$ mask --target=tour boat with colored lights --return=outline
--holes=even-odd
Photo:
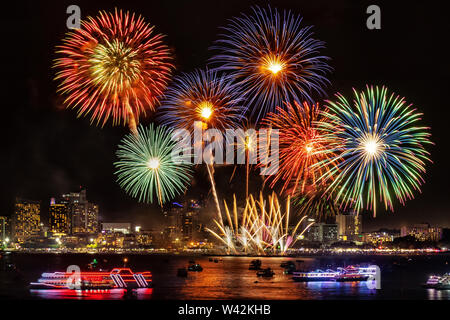
[[[336,270],[328,269],[324,271],[320,269],[310,272],[293,272],[292,280],[299,282],[328,281],[341,282],[348,282],[367,281],[370,276],[375,276],[377,271],[375,267],[358,267],[350,266],[345,268],[339,268]]]
[[[76,273],[60,272],[43,273],[37,282],[30,282],[30,289],[75,290],[98,290],[121,289],[129,289],[150,288],[152,285],[152,275],[149,271],[134,273],[128,268],[115,268],[108,272],[81,272],[77,275]]]
[[[447,273],[442,276],[438,276],[434,275],[430,276],[426,284],[423,285],[423,287],[431,289],[444,290],[450,290],[450,273]]]
[[[292,278],[294,281],[301,282],[326,281],[335,281],[335,278],[340,274],[336,271],[329,269],[328,269],[324,271],[320,269],[316,270],[311,272],[293,272],[293,276]]]

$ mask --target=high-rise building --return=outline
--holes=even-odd
[[[22,243],[33,236],[39,235],[40,227],[40,202],[16,198],[14,213],[12,219],[12,234],[13,240],[19,243]]]
[[[88,202],[87,209],[87,218],[86,220],[87,226],[86,225],[87,233],[93,234],[98,232],[98,223],[99,205]]]
[[[96,233],[98,230],[98,214],[99,210],[98,205],[88,202],[86,195],[86,190],[82,190],[78,193],[72,192],[67,194],[63,194],[59,202],[59,203],[67,205],[70,222],[70,230],[71,234],[77,234]]]
[[[334,242],[338,240],[338,228],[337,224],[315,223],[315,224],[311,226],[308,230],[306,234],[306,238],[310,241],[319,242],[329,243]]]
[[[63,203],[56,203],[54,198],[52,198],[49,209],[49,230],[55,235],[68,235],[70,232],[70,220],[68,208],[67,204]]]
[[[411,226],[405,226],[401,227],[401,235],[402,237],[410,235],[415,237],[419,241],[438,241],[442,239],[442,228],[438,227],[433,227],[429,225],[431,224],[425,223],[420,224],[416,224]]]
[[[0,244],[7,239],[9,239],[10,235],[10,228],[9,218],[5,216],[0,216]]]
[[[353,214],[340,214],[336,216],[336,223],[338,226],[338,234],[341,240],[361,240],[362,230],[362,222],[361,215]]]

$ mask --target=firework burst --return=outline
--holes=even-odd
[[[405,99],[393,94],[388,95],[388,88],[368,87],[365,93],[354,90],[354,100],[352,105],[341,95],[337,93],[337,102],[329,102],[329,112],[324,112],[324,116],[327,120],[317,124],[323,129],[325,138],[328,139],[335,156],[325,160],[320,165],[328,166],[332,163],[336,164],[324,175],[324,179],[333,178],[327,190],[335,193],[335,200],[340,203],[342,208],[351,207],[358,213],[364,208],[372,210],[375,216],[378,199],[384,203],[384,208],[393,211],[393,199],[394,195],[404,206],[405,201],[413,198],[413,190],[420,191],[420,186],[423,181],[422,175],[425,171],[425,163],[430,161],[429,154],[423,146],[433,143],[429,140],[430,135],[428,127],[418,126],[422,114],[411,108],[411,105],[406,105]]]
[[[138,127],[138,135],[129,134],[122,140],[117,152],[118,161],[115,163],[116,169],[117,180],[120,186],[130,195],[140,201],[153,203],[155,193],[158,201],[161,205],[184,191],[190,180],[191,176],[191,172],[190,165],[186,163],[180,163],[175,160],[172,155],[176,142],[171,139],[173,130],[162,126],[155,128],[152,123],[147,129],[141,126]]]
[[[301,105],[294,101],[294,104],[286,103],[286,110],[277,107],[277,113],[271,113],[264,119],[263,123],[274,129],[279,129],[279,167],[268,175],[266,181],[271,180],[270,187],[274,187],[277,182],[282,182],[282,192],[286,190],[288,194],[292,196],[297,193],[312,192],[322,183],[319,179],[325,172],[329,171],[334,164],[330,162],[326,165],[313,168],[313,165],[323,161],[332,157],[333,153],[329,152],[329,142],[323,138],[320,131],[317,127],[319,123],[323,121],[320,111],[318,103],[310,105],[306,102]]]
[[[186,129],[192,132],[195,122],[199,122],[203,123],[205,128],[213,128],[221,130],[236,128],[241,117],[239,113],[240,108],[239,105],[240,100],[235,88],[229,78],[209,70],[197,70],[193,72],[176,77],[166,93],[166,97],[160,109],[162,114],[160,118],[163,123],[177,129]]]
[[[246,101],[246,109],[252,109],[251,113],[258,120],[269,111],[273,111],[276,106],[282,106],[282,101],[303,100],[313,102],[312,93],[324,94],[323,88],[328,82],[324,75],[331,70],[327,63],[328,58],[319,54],[319,50],[325,46],[323,42],[312,38],[311,27],[300,27],[302,18],[288,11],[279,12],[275,9],[254,7],[252,16],[245,15],[232,19],[230,24],[225,28],[225,33],[212,49],[220,51],[212,59],[212,64],[220,70],[229,72],[243,91]]]
[[[109,118],[113,118],[113,124],[126,123],[135,133],[140,114],[144,116],[147,110],[154,110],[165,88],[173,67],[168,47],[162,43],[163,35],[154,33],[154,27],[145,22],[143,17],[117,10],[113,13],[100,12],[96,18],[90,17],[81,22],[81,28],[68,33],[56,51],[59,56],[56,60],[54,66],[57,70],[55,79],[60,81],[58,91],[65,96],[65,102],[68,107],[77,108],[79,116],[91,114],[91,122],[104,125]]]
[[[219,231],[216,232],[211,229],[206,229],[224,244],[227,252],[236,254],[240,252],[245,253],[253,253],[263,255],[270,253],[278,253],[285,254],[290,247],[306,232],[313,223],[308,224],[305,228],[300,228],[307,216],[297,219],[294,227],[290,228],[290,200],[289,196],[286,205],[286,212],[283,211],[275,193],[268,197],[267,201],[264,200],[262,193],[257,201],[251,194],[246,200],[246,205],[239,220],[236,199],[234,196],[233,209],[232,214],[224,200],[224,204],[226,215],[225,222],[221,217],[214,221]]]

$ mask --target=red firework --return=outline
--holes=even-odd
[[[162,43],[163,34],[154,34],[154,27],[145,22],[143,18],[134,14],[125,13],[116,9],[114,13],[100,12],[96,18],[89,17],[81,23],[81,28],[68,33],[63,40],[63,44],[57,47],[58,57],[55,62],[54,67],[58,70],[55,79],[60,81],[58,91],[65,96],[65,102],[68,107],[78,108],[78,116],[91,114],[91,121],[104,124],[112,116],[114,126],[124,121],[134,133],[140,115],[145,115],[146,111],[155,109],[166,87],[173,69],[172,60],[168,47]]]
[[[277,182],[282,181],[282,192],[285,191],[291,196],[295,194],[314,191],[322,182],[321,178],[329,168],[323,165],[319,166],[317,164],[333,156],[318,128],[318,124],[323,120],[320,112],[318,103],[310,105],[306,102],[301,105],[294,101],[294,105],[286,102],[286,110],[277,107],[276,113],[270,113],[263,121],[266,125],[279,130],[279,166],[277,171],[272,172],[267,177],[266,181],[271,180],[270,187],[273,188]]]

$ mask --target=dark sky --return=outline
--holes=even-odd
[[[349,97],[352,87],[363,89],[365,84],[386,85],[424,113],[423,123],[432,127],[432,139],[436,146],[431,148],[433,163],[428,166],[422,193],[402,208],[397,202],[394,214],[380,211],[376,219],[365,216],[365,230],[371,230],[382,226],[397,227],[405,223],[428,222],[450,227],[449,182],[449,107],[448,99],[450,66],[447,45],[450,28],[447,13],[442,2],[380,1],[247,1],[243,0],[211,1],[157,1],[19,1],[7,8],[2,8],[2,41],[1,60],[6,86],[2,96],[2,123],[0,127],[2,140],[0,210],[0,215],[11,213],[15,195],[43,201],[45,209],[50,197],[85,186],[90,200],[100,204],[102,220],[131,221],[147,225],[162,215],[157,207],[137,204],[117,186],[113,173],[116,147],[122,137],[128,132],[127,128],[106,126],[102,128],[90,126],[88,118],[77,119],[74,110],[65,110],[55,92],[57,86],[52,80],[54,73],[51,68],[55,47],[66,32],[67,6],[73,4],[80,5],[83,17],[96,14],[100,10],[112,10],[116,7],[139,13],[156,26],[156,30],[167,35],[166,41],[175,51],[177,72],[202,68],[211,54],[207,49],[217,37],[220,27],[225,25],[228,19],[242,12],[249,12],[252,5],[269,3],[280,9],[289,9],[304,16],[304,25],[314,25],[315,36],[328,44],[324,53],[333,59],[330,63],[334,70],[330,77],[332,85],[326,90],[330,97],[338,91]],[[240,194],[244,191],[238,175],[229,186],[230,168],[222,168],[217,171],[218,190],[228,197],[234,192]],[[366,7],[371,4],[379,4],[382,12],[382,29],[371,31],[366,28]],[[195,195],[209,190],[205,173],[199,169],[189,193]],[[258,186],[260,179],[256,177],[253,184]],[[153,121],[151,116],[144,123]]]

